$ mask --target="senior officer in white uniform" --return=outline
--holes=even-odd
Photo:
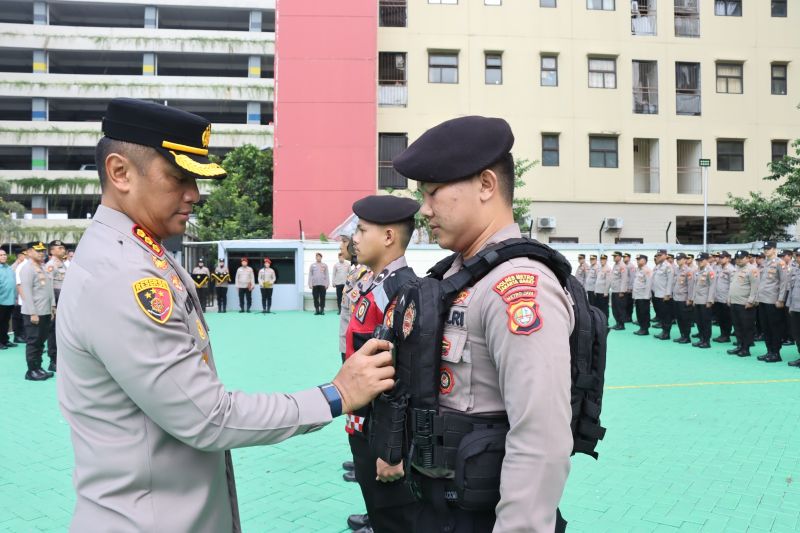
[[[343,411],[350,411],[393,385],[390,353],[380,351],[390,345],[373,340],[343,366],[332,383],[290,394],[249,394],[227,390],[217,377],[207,325],[190,275],[164,250],[161,239],[183,233],[193,205],[199,200],[196,178],[223,178],[226,172],[206,158],[211,125],[201,117],[153,103],[117,98],[110,103],[103,121],[104,136],[97,145],[97,159],[103,193],[101,204],[78,247],[60,297],[58,397],[61,409],[70,426],[75,456],[74,483],[78,494],[71,532],[240,532],[230,448],[277,442],[321,427]]]

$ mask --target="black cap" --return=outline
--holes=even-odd
[[[466,116],[446,121],[426,131],[404,151],[393,160],[393,166],[400,174],[412,180],[435,183],[446,183],[460,180],[476,174],[489,167],[511,151],[514,141],[514,136],[508,123],[503,119],[478,116]]]
[[[51,241],[48,246],[50,248],[54,247],[55,246],[64,246],[64,244],[61,240],[57,239],[52,241]]]
[[[26,244],[26,250],[31,248],[37,251],[44,251],[47,249],[42,241],[32,241]]]
[[[711,257],[708,253],[704,252],[700,252],[696,257],[697,260],[700,261],[709,259]]]
[[[750,254],[753,255],[757,258],[765,258],[765,254],[763,252],[759,252],[755,254]]]
[[[676,254],[675,259],[678,260],[686,259],[687,257],[688,256],[684,253],[680,252]]]
[[[152,147],[168,160],[195,178],[224,178],[226,174],[225,170],[208,159],[208,149],[211,133],[211,123],[203,117],[175,108],[151,102],[128,98],[114,98],[109,104],[102,122],[102,130],[105,136],[113,139]]]
[[[629,257],[630,259],[631,255],[631,254],[626,252],[626,253],[623,254],[623,257]]]
[[[592,254],[589,256],[590,260],[593,259],[597,260],[596,259],[599,257],[595,254]]]
[[[361,219],[378,224],[389,224],[405,220],[412,218],[421,206],[413,199],[400,197],[389,195],[372,195],[361,199],[355,202],[352,207],[354,213]]]
[[[667,255],[668,253],[666,249],[660,249],[656,251],[656,255]]]
[[[670,258],[675,259],[676,257],[675,255],[671,253],[668,253],[666,254],[668,258]]]
[[[578,259],[585,259],[585,254],[578,254]]]
[[[792,255],[792,250],[786,249],[782,249],[779,253],[778,255],[782,257],[789,255]]]
[[[600,259],[606,259],[608,258],[607,254],[601,254],[600,257]]]
[[[612,254],[612,256],[622,256],[622,253],[619,251],[614,251]]]
[[[643,259],[646,261],[648,260],[648,256],[643,254],[638,254],[636,257],[637,260],[642,259]]]
[[[800,254],[800,246],[799,248],[795,248],[794,251],[795,254]]]
[[[738,250],[735,254],[735,259],[739,259],[746,258],[750,256],[749,252],[745,250]]]
[[[724,257],[731,258],[731,254],[727,251],[722,251],[718,253],[719,257]]]
[[[198,263],[204,263],[204,262],[203,258],[199,258],[198,261]]]
[[[763,241],[762,245],[762,249],[769,249],[776,248],[777,246],[777,242],[775,241]]]

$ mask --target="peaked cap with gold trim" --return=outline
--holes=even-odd
[[[152,147],[169,161],[180,168],[189,175],[199,179],[221,179],[227,176],[225,170],[208,159],[208,149],[211,131],[211,123],[203,117],[175,108],[151,102],[127,98],[114,98],[109,104],[102,122],[102,129],[105,136],[113,139]]]

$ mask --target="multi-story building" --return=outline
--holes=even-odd
[[[775,185],[760,178],[769,174],[767,163],[791,150],[791,141],[800,137],[800,1],[743,0],[380,0],[378,17],[377,188],[405,188],[409,184],[391,168],[391,159],[430,126],[453,117],[472,114],[505,117],[515,132],[514,156],[540,162],[525,176],[526,186],[516,194],[535,199],[531,215],[534,236],[545,242],[671,242],[702,243],[703,174],[698,160],[708,159],[709,242],[725,242],[738,227],[734,211],[725,205],[728,193],[744,197],[751,191],[769,191]]]
[[[93,148],[100,136],[100,121],[109,99],[116,97],[132,97],[161,102],[206,116],[214,123],[210,152],[219,155],[246,142],[264,148],[272,145],[275,0],[232,0],[223,4],[209,0],[171,0],[155,2],[136,0],[70,0],[42,1],[0,0],[0,179],[12,182],[12,199],[24,204],[26,212],[23,227],[39,230],[40,239],[55,235],[70,240],[70,232],[77,236],[99,201]],[[207,184],[201,184],[201,193],[207,192]]]

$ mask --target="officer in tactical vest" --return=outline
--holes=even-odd
[[[594,305],[603,312],[606,317],[606,323],[608,326],[609,310],[609,291],[611,279],[611,268],[607,263],[608,256],[605,254],[600,254],[600,264],[598,271],[595,287],[595,292]]]
[[[738,250],[734,257],[736,264],[735,272],[731,278],[728,301],[730,305],[733,324],[737,339],[737,347],[726,352],[729,354],[744,357],[749,357],[754,335],[759,275],[756,267],[749,262],[749,253],[745,250]]]
[[[505,435],[505,456],[499,471],[486,474],[500,477],[499,503],[491,509],[472,510],[462,507],[452,486],[454,471],[445,469],[430,470],[411,465],[419,475],[424,506],[414,532],[562,531],[565,525],[557,510],[569,471],[573,441],[570,428],[570,353],[569,338],[574,322],[571,300],[551,270],[540,262],[527,258],[516,258],[502,263],[455,299],[444,327],[438,403],[440,411],[462,416],[469,427],[461,442],[475,434],[486,416],[505,415],[510,429]],[[424,133],[392,162],[399,173],[418,182],[423,198],[421,214],[427,219],[440,246],[458,253],[443,282],[460,271],[465,261],[489,245],[522,236],[513,216],[514,164],[510,151],[515,137],[504,119],[469,116],[448,120]],[[407,309],[403,324],[413,329],[415,316]]]
[[[653,271],[652,280],[653,303],[655,310],[656,318],[662,330],[661,334],[655,337],[667,341],[670,337],[670,333],[673,317],[671,300],[674,274],[672,267],[667,260],[667,250],[661,249],[657,251],[654,259],[656,266]]]
[[[636,275],[633,282],[632,295],[635,305],[637,321],[639,325],[639,329],[633,334],[643,336],[649,334],[650,318],[650,302],[652,291],[653,272],[647,265],[648,257],[640,253],[637,257],[637,266]]]
[[[626,318],[626,295],[629,279],[629,275],[627,267],[623,261],[621,252],[615,251],[613,254],[614,265],[612,269],[610,288],[612,311],[616,324],[610,329],[617,330],[624,330]]]
[[[695,320],[699,335],[699,340],[691,345],[692,346],[705,349],[710,348],[711,330],[712,326],[711,321],[711,309],[713,305],[713,298],[716,282],[716,277],[712,267],[709,263],[710,257],[708,253],[703,252],[697,255],[698,270],[695,276],[695,281],[692,294],[687,305],[694,307]]]
[[[584,285],[590,305],[595,305],[595,290],[599,266],[598,266],[596,253],[589,256],[590,264],[587,270]]]
[[[762,267],[757,295],[759,319],[764,334],[767,353],[756,358],[762,361],[769,362],[777,362],[782,361],[780,354],[782,343],[782,324],[784,303],[786,298],[786,292],[788,285],[788,277],[784,272],[781,261],[777,258],[777,243],[773,241],[764,241],[763,246],[765,257]]]
[[[720,251],[718,258],[716,276],[716,286],[714,296],[714,308],[716,311],[716,317],[720,330],[720,335],[712,340],[721,344],[730,342],[732,323],[731,309],[728,303],[729,299],[729,294],[731,281],[735,274],[735,269],[731,262],[731,256],[729,252],[725,251]]]
[[[694,272],[688,264],[688,255],[679,252],[676,256],[676,261],[678,268],[678,272],[676,276],[672,295],[674,314],[678,324],[680,335],[674,342],[681,344],[686,344],[691,342],[692,309],[689,304],[690,296],[693,292],[694,278]]]

